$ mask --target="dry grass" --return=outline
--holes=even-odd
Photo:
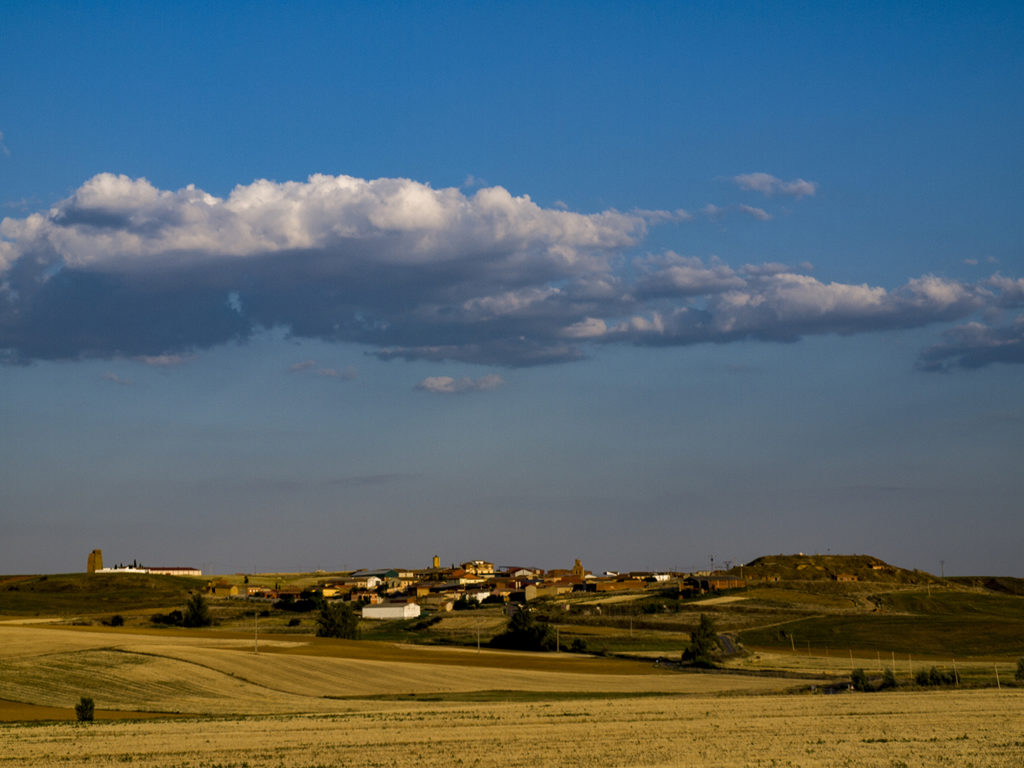
[[[258,655],[253,652],[252,639],[213,633],[105,631],[26,626],[0,628],[0,698],[51,707],[69,708],[83,695],[94,698],[98,710],[126,710],[220,715],[338,712],[340,699],[371,696],[422,695],[503,691],[577,695],[666,693],[673,694],[778,690],[792,686],[790,679],[719,674],[688,674],[659,670],[651,664],[564,654],[532,654],[462,649],[435,649],[387,644],[320,640],[265,640]]]
[[[512,768],[542,766],[714,766],[721,768],[788,765],[815,768],[841,766],[1017,768],[1024,762],[1024,746],[1018,726],[1024,716],[1024,696],[1020,692],[975,692],[733,698],[666,698],[482,704],[357,702],[345,712],[324,716],[276,716],[222,720],[191,720],[23,726],[0,725],[0,766],[182,766],[188,768],[283,768],[413,766],[468,766]]]
[[[72,718],[72,707],[81,694],[95,698],[98,719],[128,717],[123,710],[182,711],[192,716],[177,719],[47,723],[0,723],[0,766],[180,766],[184,768],[278,768],[440,766],[704,766],[903,767],[935,766],[1000,768],[1024,764],[1024,693],[1021,689],[918,691],[834,695],[779,695],[792,681],[768,677],[660,672],[650,664],[556,654],[539,655],[292,639],[267,640],[257,656],[249,638],[214,632],[99,631],[39,626],[0,626],[0,697],[29,704],[0,703],[0,718]],[[791,653],[788,661],[803,672],[815,667]]]

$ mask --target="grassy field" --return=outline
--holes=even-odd
[[[836,613],[820,613],[739,632],[740,640],[749,646],[782,648],[808,644],[816,648],[849,649],[937,657],[1007,657],[1024,655],[1024,601],[1021,597],[975,591],[929,592],[916,589],[872,595],[873,610],[866,612]]]
[[[149,614],[158,609],[183,605],[190,590],[201,589],[207,582],[201,578],[141,574],[106,574],[98,573],[25,576],[0,576],[0,616],[54,616],[65,617],[108,613],[121,613],[130,615]]]

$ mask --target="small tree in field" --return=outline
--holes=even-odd
[[[182,624],[186,627],[203,627],[212,625],[212,618],[209,609],[205,600],[201,594],[196,591],[189,599],[182,620]]]
[[[882,689],[896,688],[898,685],[894,672],[891,668],[886,668],[883,672],[882,679],[879,687]]]
[[[512,614],[504,632],[493,637],[489,644],[493,647],[517,650],[540,651],[554,650],[555,637],[550,625],[544,621],[538,621],[530,610],[522,607]]]
[[[358,617],[352,607],[345,603],[329,603],[321,598],[318,604],[319,612],[316,618],[317,627],[315,636],[322,637],[328,637],[344,639],[359,639]]]
[[[851,684],[854,689],[855,690],[864,692],[872,690],[871,685],[865,672],[862,668],[857,668],[852,671],[851,676]]]
[[[683,651],[682,662],[695,666],[710,667],[714,666],[714,659],[720,648],[714,624],[710,617],[705,614],[701,614],[698,626],[691,634],[691,641],[688,647]]]
[[[94,703],[93,698],[82,696],[79,703],[75,707],[77,720],[83,722],[90,722],[94,720]]]

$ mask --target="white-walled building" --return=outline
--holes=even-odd
[[[415,603],[384,603],[376,605],[367,605],[362,608],[362,618],[367,619],[406,619],[419,617],[421,612],[419,605]]]

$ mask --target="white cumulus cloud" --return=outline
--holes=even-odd
[[[130,358],[155,366],[178,364],[200,351],[275,328],[293,338],[359,344],[382,360],[403,359],[510,367],[572,362],[610,343],[669,346],[749,340],[792,341],[808,335],[860,333],[984,319],[990,340],[1004,348],[1016,337],[999,324],[1001,312],[1024,305],[1024,279],[998,274],[973,283],[922,274],[893,287],[812,277],[810,265],[750,261],[734,266],[717,258],[635,250],[652,225],[688,217],[682,209],[582,212],[540,206],[501,187],[439,188],[407,179],[314,175],[298,183],[258,180],[218,198],[192,186],[163,191],[146,180],[106,173],[95,176],[47,211],[0,220],[0,362]],[[764,194],[805,196],[816,188],[811,181],[783,181],[768,174],[744,174],[735,183]],[[425,378],[419,388],[437,392],[470,392],[501,386],[501,377],[457,378]],[[308,360],[291,365],[289,371],[344,380],[358,375],[353,367],[330,367]],[[707,205],[702,212],[713,219],[732,212],[767,219],[760,207]],[[943,343],[949,350],[969,337],[965,331]]]

